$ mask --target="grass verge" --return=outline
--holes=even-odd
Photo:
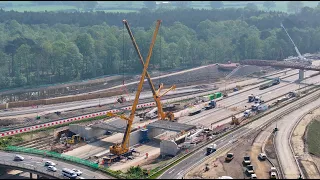
[[[307,134],[307,141],[308,149],[309,153],[318,156],[320,156],[320,130],[319,132],[320,126],[320,122],[318,120],[314,120],[309,124]]]

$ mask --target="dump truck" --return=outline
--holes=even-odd
[[[280,78],[278,77],[276,78],[275,78],[272,80],[266,83],[259,86],[259,89],[262,90],[270,87],[274,85],[276,85],[280,83]]]

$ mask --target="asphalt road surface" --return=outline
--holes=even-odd
[[[239,138],[243,135],[249,132],[253,132],[258,130],[272,118],[282,112],[290,108],[298,105],[306,99],[308,98],[308,96],[294,102],[283,108],[277,110],[260,118],[257,120],[243,127],[242,127],[226,136],[222,138],[215,142],[213,143],[217,144],[217,149],[227,144],[227,143],[231,143]],[[193,165],[199,162],[206,157],[205,153],[206,149],[207,146],[191,155],[190,156],[174,166],[170,168],[162,174],[159,178],[160,179],[180,179],[184,176],[183,175],[187,173],[189,168]]]
[[[294,179],[298,178],[300,173],[294,157],[294,154],[292,152],[289,144],[291,140],[290,135],[291,132],[294,127],[295,124],[300,118],[304,114],[310,111],[312,108],[320,106],[320,99],[318,99],[300,108],[285,116],[277,122],[277,125],[279,129],[275,138],[276,149],[278,153],[279,157],[279,160],[282,166],[283,172],[285,177],[284,178],[290,179]]]
[[[86,179],[115,179],[105,174],[101,172],[90,169],[85,168],[75,165],[71,164],[61,161],[45,158],[44,158],[37,156],[28,155],[24,154],[19,154],[25,158],[24,161],[13,161],[14,157],[14,156],[19,153],[11,153],[0,151],[0,155],[1,159],[0,158],[0,162],[2,165],[4,161],[7,162],[19,164],[22,164],[26,166],[30,166],[35,168],[38,170],[43,171],[47,170],[44,164],[48,160],[53,162],[56,163],[57,172],[55,172],[55,174],[59,174],[60,176],[62,168],[66,168],[71,169],[75,168],[83,172],[84,173],[80,176],[85,178]],[[52,174],[52,172],[49,173]]]

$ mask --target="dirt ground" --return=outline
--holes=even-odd
[[[269,162],[265,161],[259,161],[257,155],[261,151],[257,149],[252,149],[252,145],[254,138],[257,134],[256,132],[245,139],[239,139],[238,143],[233,147],[217,155],[219,157],[212,157],[207,160],[199,166],[186,175],[187,179],[199,178],[212,179],[216,179],[222,176],[230,176],[234,178],[241,179],[247,179],[251,178],[245,173],[245,166],[242,164],[244,155],[250,155],[252,164],[256,172],[258,178],[268,178],[268,171],[270,168]],[[225,162],[225,158],[227,153],[234,153],[234,159],[229,162]],[[207,163],[210,171],[205,172],[205,167]]]
[[[302,166],[301,168],[308,179],[320,179],[319,169],[320,165],[320,158],[309,154],[307,148],[308,148],[306,143],[305,145],[306,135],[306,130],[308,126],[309,123],[314,119],[319,119],[320,113],[320,109],[316,109],[316,110],[309,114],[304,117],[299,123],[295,129],[292,136],[291,142],[296,155],[300,157],[299,162]]]

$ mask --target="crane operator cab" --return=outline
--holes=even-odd
[[[125,102],[126,102],[126,98],[122,96],[120,96],[117,100],[117,102],[121,104]]]

